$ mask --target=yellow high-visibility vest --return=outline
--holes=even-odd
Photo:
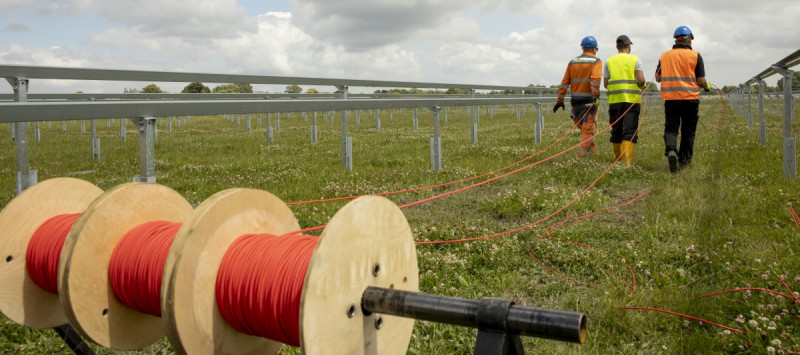
[[[607,90],[607,96],[609,104],[614,103],[641,103],[641,91],[637,86],[634,70],[638,60],[638,56],[625,53],[619,53],[607,59],[607,66],[610,74]]]

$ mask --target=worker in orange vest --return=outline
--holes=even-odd
[[[665,152],[668,162],[670,172],[675,173],[691,164],[696,129],[699,118],[698,114],[700,90],[711,91],[711,84],[706,81],[703,59],[697,51],[692,50],[691,44],[694,37],[688,26],[679,26],[674,32],[675,43],[672,50],[662,53],[656,71],[655,80],[661,84],[661,97],[664,102],[665,116],[665,128],[664,132]],[[680,146],[678,146],[678,139],[679,129],[681,134]]]
[[[634,149],[638,139],[639,118],[641,110],[642,90],[645,86],[645,80],[642,67],[638,56],[630,54],[632,42],[627,35],[619,35],[616,41],[616,46],[618,53],[608,58],[605,63],[604,74],[604,86],[607,90],[609,121],[612,127],[610,139],[616,160],[620,158],[628,165],[632,163]]]
[[[553,108],[554,114],[559,108],[564,109],[564,98],[569,87],[571,94],[571,116],[575,125],[581,129],[581,142],[575,156],[580,159],[597,152],[593,139],[600,94],[599,86],[601,81],[603,68],[601,60],[595,57],[598,50],[597,41],[594,36],[587,36],[580,41],[583,53],[569,62],[558,92],[557,104]]]

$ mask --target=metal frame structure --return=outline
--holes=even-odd
[[[759,136],[759,144],[766,145],[766,122],[764,116],[764,79],[776,74],[783,76],[784,121],[783,140],[783,176],[787,178],[796,178],[796,138],[792,136],[791,124],[793,119],[795,99],[791,90],[794,71],[790,69],[800,63],[800,49],[772,65],[744,83],[740,85],[738,92],[729,94],[728,99],[741,115],[748,119],[748,127],[752,129],[753,121],[753,114],[751,102],[751,94],[750,85],[758,84]],[[745,103],[744,92],[747,96]]]
[[[352,137],[348,136],[348,110],[374,109],[379,110],[406,108],[426,108],[434,112],[435,127],[431,141],[431,168],[435,171],[441,170],[441,142],[438,129],[438,112],[444,107],[534,104],[555,100],[555,89],[511,86],[344,79],[169,72],[4,65],[0,65],[0,76],[4,76],[14,89],[14,95],[0,95],[0,122],[17,122],[12,132],[16,140],[17,158],[17,194],[37,182],[36,171],[29,171],[27,137],[28,121],[52,121],[121,118],[131,119],[139,128],[141,169],[140,174],[134,181],[155,182],[154,143],[157,136],[155,117],[187,116],[240,113],[320,112],[341,111],[342,147],[342,167],[348,171],[352,170]],[[239,83],[281,85],[319,85],[335,87],[338,92],[334,94],[84,94],[28,94],[28,85],[32,79],[95,80],[110,81]],[[350,87],[421,88],[436,89],[454,88],[468,90],[469,95],[350,94]],[[96,125],[92,120],[92,156],[98,160],[100,155],[100,141],[95,137]],[[477,110],[473,110],[472,131],[473,143],[477,143]],[[496,91],[507,92],[523,92],[527,95],[495,95]],[[316,142],[316,123],[311,132],[312,143]],[[124,123],[120,125],[121,137],[125,139]],[[475,95],[478,90],[491,92]],[[376,125],[381,124],[376,116]]]

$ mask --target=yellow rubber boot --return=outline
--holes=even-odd
[[[632,161],[634,149],[636,144],[630,141],[623,141],[622,146],[623,161],[628,165],[630,165]]]
[[[620,157],[622,150],[622,143],[612,143],[614,154],[614,158],[616,159]]]

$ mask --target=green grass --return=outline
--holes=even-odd
[[[701,115],[692,167],[670,176],[663,153],[663,114],[658,108],[645,114],[632,167],[615,166],[577,201],[553,217],[517,233],[481,241],[417,247],[422,292],[469,298],[508,297],[523,305],[583,312],[589,316],[589,334],[586,344],[578,345],[525,337],[522,342],[531,353],[663,353],[766,352],[768,347],[786,352],[800,348],[800,304],[758,292],[742,292],[690,301],[684,299],[740,287],[759,287],[787,293],[777,278],[781,276],[796,293],[800,290],[800,228],[793,222],[787,203],[800,207],[799,180],[782,178],[782,116],[767,117],[767,146],[759,146],[757,128],[752,129],[723,102],[711,99],[701,103]],[[362,113],[360,126],[351,114],[349,130],[353,140],[353,172],[341,169],[339,113],[332,124],[319,117],[319,144],[310,144],[309,125],[300,114],[283,116],[273,144],[267,144],[263,125],[247,133],[244,128],[219,117],[196,117],[167,133],[165,121],[160,127],[156,149],[157,179],[196,204],[225,188],[242,187],[268,190],[288,202],[393,191],[463,179],[489,172],[541,151],[571,127],[565,113],[546,114],[542,144],[533,142],[533,111],[529,109],[521,122],[505,107],[491,119],[485,109],[481,113],[478,144],[471,144],[467,114],[463,108],[442,125],[443,171],[430,172],[429,139],[432,133],[431,113],[420,110],[420,131],[412,131],[411,110],[381,115],[382,131],[376,131],[372,114]],[[590,185],[613,160],[607,131],[596,138],[600,154],[578,162],[570,153],[481,187],[404,210],[417,241],[449,240],[484,236],[531,224],[557,211]],[[133,125],[128,124],[128,142],[120,142],[118,122],[107,128],[105,121],[97,121],[103,159],[91,161],[89,136],[70,120],[67,133],[61,133],[61,123],[42,124],[42,142],[36,142],[30,130],[31,168],[38,170],[40,180],[94,170],[79,176],[107,190],[138,175],[138,140]],[[408,353],[415,354],[471,354],[477,334],[474,329],[417,321]],[[68,349],[52,330],[30,330],[0,318],[0,353],[69,353]],[[14,197],[15,156],[7,125],[0,125],[0,206]],[[292,206],[302,228],[325,224],[346,201]],[[695,321],[650,311],[622,310],[619,306],[657,307],[694,316],[749,332],[745,336]],[[406,204],[466,185],[459,185],[388,196],[398,204]],[[566,139],[524,164],[540,160],[576,144],[579,136],[574,130]],[[141,353],[171,353],[168,342],[163,341]],[[650,191],[631,205],[610,209],[628,197]],[[626,264],[636,273],[636,290],[632,293],[632,278]],[[597,127],[605,129],[609,118],[603,113]],[[95,346],[97,353],[114,353]],[[792,135],[800,135],[796,123]],[[560,277],[548,267],[570,278]]]

